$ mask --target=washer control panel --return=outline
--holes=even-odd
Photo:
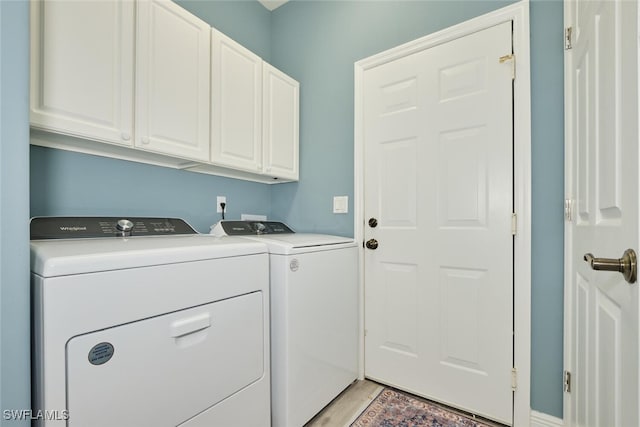
[[[183,220],[178,218],[120,217],[36,217],[31,219],[30,226],[30,240],[86,238],[145,236],[199,234],[192,227]]]
[[[295,232],[282,222],[272,221],[242,221],[222,220],[212,227],[212,233],[219,236],[224,235],[234,236],[235,235],[252,235],[275,234],[289,234]]]

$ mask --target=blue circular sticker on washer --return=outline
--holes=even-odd
[[[97,344],[89,351],[88,358],[89,362],[94,365],[101,365],[109,361],[112,357],[114,353],[114,347],[111,343],[105,342]]]

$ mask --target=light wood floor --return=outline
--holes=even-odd
[[[374,382],[367,380],[362,381],[358,380],[351,385],[337,397],[333,401],[311,420],[304,427],[348,427],[355,419],[371,402],[380,392],[384,387]]]

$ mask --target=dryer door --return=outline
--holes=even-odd
[[[263,295],[260,291],[76,337],[67,343],[67,382],[69,425],[86,427],[175,426],[191,418],[262,377],[265,371],[264,347]]]

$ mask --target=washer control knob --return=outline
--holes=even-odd
[[[123,236],[125,236],[130,235],[132,230],[134,226],[133,222],[127,219],[121,219],[117,221],[116,225],[116,229],[120,232],[119,234]]]

